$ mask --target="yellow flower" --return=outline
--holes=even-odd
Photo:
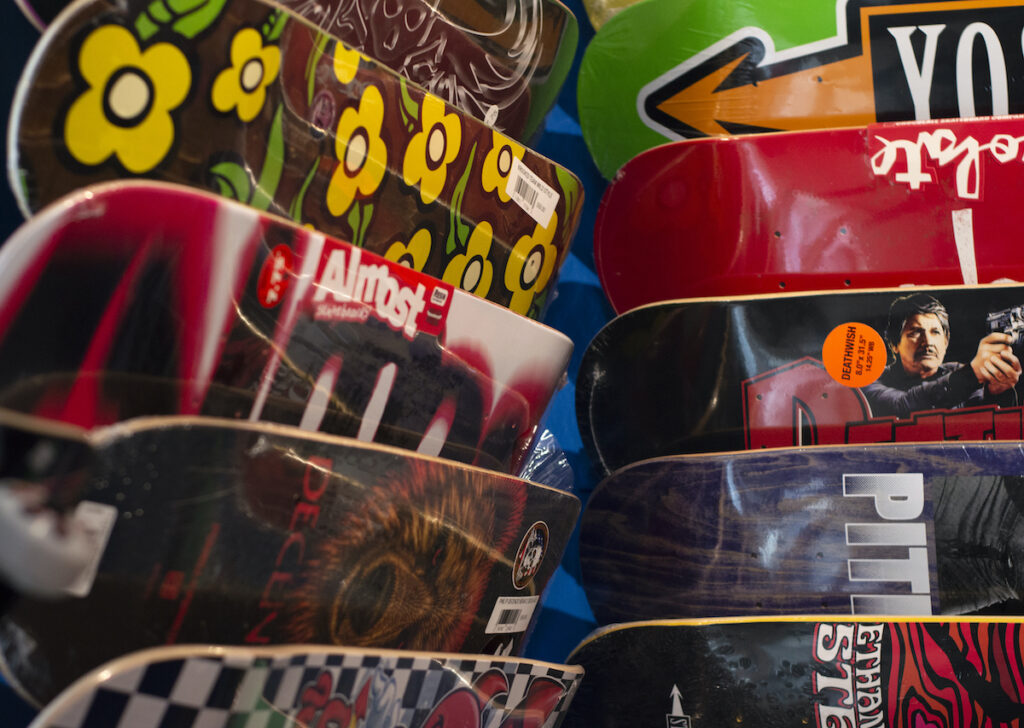
[[[420,197],[424,204],[432,203],[439,195],[445,184],[447,167],[457,157],[461,144],[461,123],[456,113],[445,114],[445,103],[437,97],[425,95],[421,108],[421,130],[414,135],[406,150],[403,163],[403,180],[410,186],[419,183]]]
[[[454,256],[448,264],[442,277],[445,282],[481,297],[486,297],[490,287],[493,275],[493,265],[488,259],[493,236],[492,226],[487,222],[481,222],[474,230],[467,245],[465,253]]]
[[[381,137],[381,128],[384,115],[384,103],[380,92],[374,85],[368,85],[361,97],[358,110],[352,107],[346,108],[339,119],[335,140],[335,152],[339,162],[331,178],[326,195],[328,209],[334,216],[340,216],[348,210],[357,194],[364,197],[373,194],[382,182],[387,164],[387,148]]]
[[[120,26],[106,25],[93,30],[82,45],[78,60],[79,71],[89,88],[71,104],[65,123],[64,140],[70,154],[84,165],[98,165],[115,155],[124,168],[132,173],[148,172],[162,161],[172,146],[175,134],[174,122],[170,113],[185,100],[192,83],[191,69],[184,55],[177,47],[165,42],[156,44],[142,51],[130,31]]]
[[[346,84],[351,82],[355,78],[362,55],[355,49],[349,48],[340,42],[337,42],[335,47],[334,60],[333,66],[335,75],[340,82]]]
[[[513,165],[513,157],[522,160],[525,153],[525,148],[496,131],[492,130],[493,143],[492,147],[484,159],[482,173],[482,185],[485,192],[497,190],[498,196],[502,202],[508,202],[511,198],[506,189],[507,181]]]
[[[260,33],[253,28],[243,28],[236,33],[231,43],[230,54],[231,66],[221,71],[214,81],[211,98],[214,107],[221,112],[228,112],[236,108],[239,119],[246,123],[255,118],[264,105],[267,86],[276,79],[280,65],[280,49],[273,45],[264,47]]]
[[[385,258],[422,272],[430,253],[431,247],[431,236],[429,230],[423,228],[416,231],[407,245],[398,240],[392,244],[385,253]]]
[[[554,269],[558,251],[551,243],[557,224],[557,214],[553,213],[548,225],[545,229],[536,224],[533,235],[523,236],[514,246],[506,263],[504,279],[506,288],[513,294],[508,308],[527,316],[536,295],[544,289],[548,282]]]

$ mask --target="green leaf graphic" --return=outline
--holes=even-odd
[[[211,180],[216,186],[218,194],[247,204],[252,194],[252,187],[250,175],[243,166],[235,162],[226,161],[216,164],[209,168],[208,173]]]
[[[141,40],[148,40],[163,27],[168,26],[176,33],[191,40],[215,23],[223,11],[228,0],[154,0],[142,12],[135,22],[135,29]]]
[[[401,101],[402,101],[400,108],[406,127],[411,130],[415,127],[415,122],[419,117],[419,105],[413,100],[408,91],[406,79],[403,76],[400,80]]]
[[[324,33],[318,33],[314,49],[310,54],[307,63],[305,71],[305,76],[307,83],[307,103],[312,104],[313,94],[315,86],[316,76],[315,71],[319,61],[326,53],[326,48],[332,39]]]
[[[579,192],[579,186],[578,182],[569,171],[560,167],[556,167],[556,173],[565,201],[565,214],[568,218],[575,206],[577,197]]]
[[[374,209],[374,205],[370,203],[362,203],[357,201],[352,206],[347,217],[347,221],[352,231],[352,239],[350,242],[358,247],[364,247],[366,234]]]
[[[461,210],[462,204],[475,157],[476,143],[473,144],[466,167],[455,188],[449,210],[450,214],[449,234],[446,244],[446,252],[450,257],[457,247],[464,249],[468,244],[468,239],[472,232],[471,226],[463,221]]]
[[[358,244],[362,248],[365,244],[367,231],[374,212],[374,206],[371,202],[364,205],[364,212],[360,229],[357,236],[359,241]]]
[[[262,25],[261,32],[265,44],[276,42],[279,38],[289,17],[287,13],[281,10],[276,10],[269,15]]]
[[[549,283],[547,287],[546,287],[541,295],[535,297],[531,305],[529,312],[529,317],[539,321],[541,312],[544,311],[549,292],[550,292],[553,286]]]
[[[318,156],[308,173],[294,199],[289,207],[288,216],[296,222],[301,224],[302,220],[301,217],[304,198],[308,188],[314,177],[319,165],[321,157]]]
[[[361,209],[361,204],[357,201],[353,203],[353,204],[346,219],[352,232],[352,239],[349,241],[354,245],[360,245],[357,241],[357,231],[360,225]]]
[[[282,107],[278,106],[270,131],[267,143],[267,150],[264,161],[264,165],[250,204],[257,209],[267,211],[272,203],[282,176],[285,152],[282,129]]]

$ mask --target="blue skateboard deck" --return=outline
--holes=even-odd
[[[661,458],[626,466],[603,481],[591,495],[581,522],[579,548],[584,589],[599,624],[645,619],[800,614],[967,614],[988,609],[1017,615],[1024,607],[1024,453],[1020,443],[962,442],[903,445],[840,446]]]

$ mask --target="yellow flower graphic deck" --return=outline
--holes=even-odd
[[[280,6],[257,0],[190,3],[158,11],[146,0],[89,0],[76,4],[43,34],[11,115],[12,163],[23,182],[15,192],[27,213],[75,189],[119,177],[138,176],[203,187],[366,248],[534,318],[541,316],[578,222],[582,200],[579,181],[567,171],[310,25]],[[523,202],[512,195],[510,178],[520,168],[554,192],[552,224],[540,229]]]

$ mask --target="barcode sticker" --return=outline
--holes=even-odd
[[[91,590],[101,559],[118,516],[118,511],[114,506],[87,501],[82,501],[77,506],[72,518],[83,527],[88,545],[89,555],[89,563],[77,580],[66,589],[67,593],[79,597],[86,597]]]
[[[486,634],[509,634],[523,632],[528,628],[540,596],[530,596],[528,597],[499,597],[496,601],[490,618],[485,630]]]
[[[542,227],[547,227],[560,198],[558,192],[548,185],[534,173],[517,157],[513,157],[512,166],[506,181],[506,191],[509,196]]]

